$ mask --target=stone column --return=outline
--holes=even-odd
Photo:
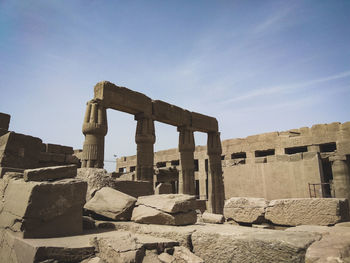
[[[194,158],[195,144],[193,131],[187,127],[178,127],[179,135],[179,143],[180,161],[180,165],[181,169],[179,173],[179,193],[184,194],[195,195],[196,191],[195,190],[195,186],[194,163]]]
[[[208,134],[207,151],[209,159],[208,184],[208,208],[209,212],[219,214],[223,214],[224,201],[225,197],[223,180],[222,175],[223,174],[222,169],[221,158],[222,150],[220,136],[220,132],[209,132]]]
[[[92,100],[87,103],[87,106],[83,126],[82,131],[85,136],[85,140],[84,142],[81,163],[82,161],[82,168],[103,168],[104,164],[104,139],[108,129],[107,124],[107,120],[106,109],[99,100]]]
[[[139,114],[134,116],[137,121],[137,125],[135,139],[137,145],[136,168],[136,176],[137,180],[149,181],[153,183],[153,173],[154,151],[153,146],[155,142],[155,135],[154,122],[152,118],[143,114]]]
[[[333,185],[333,187],[335,191],[335,197],[338,198],[347,198],[350,202],[350,173],[349,168],[346,157],[345,155],[337,155],[329,158],[332,163]]]

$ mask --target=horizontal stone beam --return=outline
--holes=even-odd
[[[155,100],[154,102],[153,100],[153,115],[155,120],[161,122],[176,126],[190,126],[191,124],[191,113],[188,111],[176,106],[159,100]]]
[[[207,132],[218,131],[218,123],[215,118],[194,112],[191,112],[174,105],[165,102],[160,100],[156,100],[152,101],[149,97],[141,93],[133,91],[124,87],[120,87],[108,81],[103,81],[96,84],[94,91],[94,98],[101,100],[104,107],[113,109],[136,115],[142,113],[156,121],[179,127],[186,126],[195,131]]]
[[[137,115],[135,114],[144,113],[150,116],[152,113],[152,100],[148,97],[141,93],[133,91],[124,87],[120,87],[110,82],[106,81],[101,82],[97,83],[94,89],[94,98],[101,100],[104,107],[106,108],[110,108],[132,114]]]

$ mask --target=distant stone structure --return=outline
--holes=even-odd
[[[221,146],[223,150],[219,160],[222,164],[226,199],[233,197],[258,197],[268,199],[322,197],[350,198],[350,172],[349,168],[350,144],[350,122],[342,123],[321,124],[282,132],[274,132],[256,135],[243,138],[224,140]],[[196,146],[194,153],[195,185],[196,195],[201,199],[208,199],[208,174],[210,157],[205,146]],[[155,166],[160,167],[177,168],[181,171],[182,167],[178,164],[182,156],[178,149],[170,149],[155,153]],[[136,167],[136,156],[117,158],[117,171],[131,172]],[[215,156],[222,151],[218,149]]]
[[[141,93],[136,92],[123,87],[119,87],[107,81],[104,81],[97,84],[94,89],[94,99],[88,102],[82,130],[85,136],[85,140],[81,157],[82,168],[103,168],[104,152],[104,138],[107,133],[107,124],[106,109],[110,108],[116,110],[122,111],[134,115],[137,125],[135,139],[137,146],[137,152],[135,163],[136,179],[153,182],[154,172],[154,153],[153,146],[155,142],[154,120],[178,127],[179,134],[179,148],[180,156],[179,164],[181,167],[179,177],[179,193],[195,195],[194,160],[194,155],[195,145],[193,132],[198,131],[208,133],[207,153],[208,155],[208,208],[210,212],[217,213],[223,213],[224,197],[224,189],[222,179],[221,155],[222,151],[220,137],[218,130],[218,124],[215,118],[186,110],[159,100],[153,100]]]
[[[75,164],[80,165],[80,160],[75,155],[72,147],[53,144],[49,144],[43,143],[41,139],[36,137],[17,133],[9,130],[10,115],[2,113],[0,113],[0,178],[7,172],[23,172],[24,169],[28,169],[52,166]]]

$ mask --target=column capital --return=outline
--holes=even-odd
[[[178,147],[180,152],[185,152],[189,151],[190,152],[194,152],[195,150],[195,145],[194,134],[192,129],[186,126],[180,126],[182,127],[178,127],[179,137],[179,143]]]

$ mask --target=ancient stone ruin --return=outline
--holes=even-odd
[[[153,101],[144,95],[105,81],[96,85],[94,99],[88,102],[83,125],[85,140],[82,150],[56,144],[43,144],[41,139],[9,131],[10,114],[0,114],[0,262],[18,263],[37,262],[47,263],[64,262],[98,263],[131,262],[157,263],[242,262],[350,262],[349,180],[350,123],[324,125],[278,133],[274,133],[220,142],[217,119],[188,111],[161,101]],[[137,126],[135,139],[137,146],[137,155],[117,159],[117,172],[109,173],[103,169],[104,153],[104,138],[107,132],[106,108],[119,110],[135,115]],[[152,148],[155,141],[154,121],[159,121],[179,127],[179,148],[155,153]],[[208,136],[208,146],[195,146],[193,131],[207,132]]]

